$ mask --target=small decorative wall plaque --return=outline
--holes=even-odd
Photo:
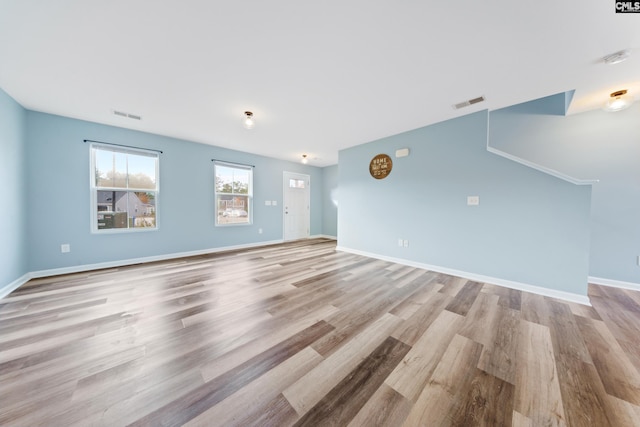
[[[384,154],[378,154],[371,160],[369,168],[370,173],[373,178],[378,179],[383,179],[387,177],[390,173],[392,169],[392,160],[388,155]]]

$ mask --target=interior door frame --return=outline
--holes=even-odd
[[[311,203],[311,191],[310,187],[311,175],[297,172],[283,171],[283,187],[282,210],[283,232],[283,241],[289,241],[300,240],[298,239],[294,239],[286,240],[286,213],[287,206],[286,193],[288,190],[289,184],[288,180],[291,175],[299,177],[304,177],[307,182],[307,187],[306,187],[308,199],[307,200],[307,230],[306,234],[302,239],[310,237],[310,233],[311,223],[310,219]]]

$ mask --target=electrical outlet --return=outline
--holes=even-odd
[[[69,253],[71,251],[70,246],[70,244],[61,244],[60,251],[61,249],[61,253]]]
[[[409,241],[407,240],[403,240],[403,247],[409,247]]]
[[[479,196],[468,196],[467,199],[467,205],[470,206],[475,206],[479,205]]]
[[[258,231],[259,234],[262,234],[263,233],[263,229],[261,228],[259,228]]]
[[[272,204],[273,203],[269,200],[266,200],[265,202],[265,206],[271,206]]]
[[[272,201],[272,206],[277,206],[278,204],[279,203],[275,200]]]
[[[403,247],[403,239],[399,238],[398,241],[398,245],[399,247]]]

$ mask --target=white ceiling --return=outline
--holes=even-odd
[[[433,1],[327,0],[323,1],[283,0],[259,1],[171,0],[0,0],[0,87],[28,109],[155,133],[298,162],[306,152],[315,166],[336,164],[338,150],[487,108],[491,110],[569,90],[576,90],[570,114],[600,107],[612,91],[624,88],[640,100],[640,14],[615,14],[613,0],[550,0],[522,1],[488,0]],[[631,59],[616,65],[604,65],[601,57],[623,49],[631,49]],[[451,105],[483,94],[488,101],[456,112]],[[240,125],[244,110],[254,111],[257,126],[249,132]],[[114,109],[143,116],[140,122],[112,115]]]

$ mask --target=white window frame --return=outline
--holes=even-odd
[[[216,227],[248,226],[253,224],[253,167],[249,165],[244,165],[219,161],[214,161],[214,223]],[[248,193],[234,193],[236,192],[227,193],[219,192],[217,188],[216,178],[217,178],[217,167],[222,167],[240,170],[249,174]],[[220,210],[220,204],[218,200],[218,195],[234,196],[247,197],[247,219],[245,222],[231,223],[220,223],[219,221],[223,214]]]
[[[159,221],[158,217],[160,192],[159,177],[159,152],[148,150],[93,143],[90,147],[90,203],[91,233],[106,234],[157,231],[159,228]],[[129,209],[127,209],[127,227],[119,228],[99,228],[98,221],[98,191],[140,192],[150,193],[154,193],[154,202],[155,226],[151,227],[131,227],[129,223]],[[96,152],[99,150],[132,155],[136,155],[153,158],[155,161],[155,189],[128,187],[128,170],[127,173],[127,187],[110,187],[98,186],[96,182]]]

